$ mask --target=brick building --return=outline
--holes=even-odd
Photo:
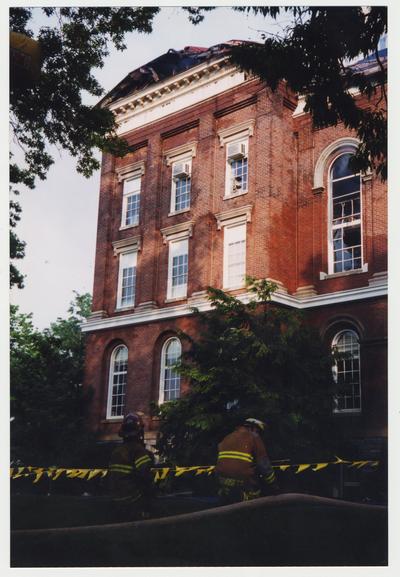
[[[354,174],[347,164],[359,141],[341,125],[315,131],[301,101],[282,84],[273,94],[259,80],[239,71],[229,61],[229,43],[206,49],[190,46],[181,51],[172,50],[128,75],[102,101],[117,117],[120,133],[132,146],[132,152],[120,160],[105,153],[102,164],[92,316],[83,328],[87,336],[86,385],[95,389],[91,410],[91,425],[102,441],[115,440],[123,413],[137,409],[145,414],[147,443],[155,443],[156,424],[149,415],[150,403],[177,398],[185,386],[172,366],[183,349],[177,331],[197,334],[190,307],[207,310],[206,286],[217,286],[246,298],[243,274],[275,280],[279,288],[272,298],[276,305],[308,310],[308,317],[328,343],[349,355],[334,368],[341,387],[334,414],[351,439],[362,439],[372,454],[386,437],[387,409],[386,372],[387,303],[386,188],[373,174]],[[373,73],[373,66],[364,62],[365,73]]]

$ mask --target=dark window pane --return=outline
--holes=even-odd
[[[342,272],[342,263],[340,262],[336,262],[334,266],[334,272]]]
[[[361,245],[361,240],[360,227],[353,227],[351,228],[345,228],[343,232],[343,238],[344,246],[346,247],[350,247],[354,246]]]
[[[333,182],[332,187],[332,194],[334,198],[356,192],[360,190],[360,176],[353,176],[355,177],[347,178],[344,180]]]
[[[349,166],[349,161],[352,156],[353,155],[348,153],[344,154],[337,158],[332,167],[332,179],[341,178],[353,174],[354,172]]]

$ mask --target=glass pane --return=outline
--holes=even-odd
[[[332,183],[332,197],[336,198],[360,191],[360,176],[355,176],[353,177],[338,181]]]
[[[349,167],[349,160],[353,155],[349,153],[342,155],[336,159],[332,167],[331,175],[332,179],[340,178],[354,174],[354,170]]]

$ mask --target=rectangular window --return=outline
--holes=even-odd
[[[137,252],[135,251],[120,254],[119,269],[118,295],[117,304],[117,308],[122,308],[130,306],[134,306],[135,300],[136,271],[137,257]]]
[[[246,262],[246,224],[241,224],[234,226],[225,226],[224,231],[224,263],[223,280],[224,288],[239,288],[245,286]]]
[[[248,156],[247,152],[248,148],[248,144],[247,139],[241,141],[233,142],[226,145],[227,162],[226,177],[226,185],[225,196],[232,196],[244,193],[248,191]]]
[[[169,255],[168,278],[168,291],[167,298],[185,298],[187,294],[188,270],[188,238],[169,242]]]
[[[172,183],[171,206],[171,212],[178,212],[190,208],[191,178],[191,159],[187,159],[172,164]]]
[[[141,186],[141,176],[129,178],[124,180],[123,185],[123,198],[122,217],[121,226],[124,227],[139,225],[140,196]]]

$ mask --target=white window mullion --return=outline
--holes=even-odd
[[[123,199],[122,208],[121,227],[125,228],[127,227],[139,225],[140,202],[141,182],[141,176],[136,176],[134,177],[125,179],[123,183]]]
[[[130,251],[132,252],[121,253],[119,257],[119,273],[118,280],[117,303],[117,308],[132,307],[135,303],[136,276],[137,256],[137,251]]]
[[[169,241],[168,274],[168,279],[167,298],[173,299],[176,298],[185,298],[187,294],[188,270],[188,238],[173,241]]]
[[[235,226],[225,226],[224,229],[223,284],[224,288],[239,288],[245,286],[246,264],[246,224],[243,223]]]
[[[115,348],[111,356],[110,361],[109,378],[108,391],[107,408],[106,415],[108,419],[119,418],[124,415],[126,389],[128,368],[128,348],[124,345],[120,345]]]

